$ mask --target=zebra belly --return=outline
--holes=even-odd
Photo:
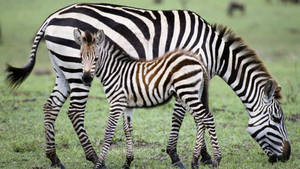
[[[148,88],[148,90],[145,88],[141,89],[140,92],[132,93],[128,94],[128,99],[127,101],[128,107],[133,108],[142,108],[155,107],[166,103],[172,99],[173,93],[172,87],[169,87],[169,90],[162,92],[164,91],[159,91],[156,87],[155,89],[151,88]]]

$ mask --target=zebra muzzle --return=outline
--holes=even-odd
[[[289,160],[291,151],[291,147],[289,141],[286,141],[286,139],[283,143],[283,151],[282,156],[279,157],[279,160],[284,162],[288,160]]]
[[[88,85],[92,82],[93,78],[91,73],[89,72],[84,72],[82,78],[82,80],[84,84]]]
[[[278,161],[280,161],[284,162],[288,160],[289,160],[291,151],[291,149],[289,141],[286,141],[286,139],[283,143],[282,151],[283,149],[283,151],[281,156],[278,156],[274,154],[270,156],[269,157],[269,161],[270,163],[274,163]]]

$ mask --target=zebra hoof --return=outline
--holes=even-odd
[[[192,163],[191,168],[194,169],[198,169],[199,167],[198,163]]]
[[[123,169],[129,169],[131,168],[127,165],[125,165],[124,164]]]
[[[91,163],[96,164],[98,160],[97,154],[95,152],[94,154],[86,158],[87,160],[93,162]]]
[[[51,167],[56,168],[65,169],[65,166],[60,162],[56,164],[51,164]]]
[[[109,169],[104,165],[100,166],[96,164],[93,168],[94,169]]]
[[[179,168],[182,169],[186,169],[186,168],[181,161],[180,161],[173,163],[174,166]]]
[[[203,158],[199,161],[204,165],[206,165],[213,164],[213,163],[212,159],[203,159]]]
[[[212,163],[213,169],[215,169],[219,167],[219,162],[214,160]]]

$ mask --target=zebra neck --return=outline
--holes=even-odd
[[[119,47],[114,44],[110,41],[106,39],[105,49],[100,51],[100,58],[98,58],[96,68],[96,75],[104,86],[111,82],[112,78],[119,75],[119,74],[122,70],[122,67],[127,63],[135,61],[134,59],[129,56]]]
[[[259,105],[262,98],[263,88],[267,80],[272,77],[264,66],[262,61],[258,57],[253,50],[250,49],[240,41],[227,41],[224,45],[224,49],[222,55],[219,60],[220,66],[217,73],[233,90],[240,99],[244,105],[248,112],[255,112]],[[248,115],[252,116],[251,114]]]

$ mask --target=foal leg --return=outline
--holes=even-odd
[[[70,85],[71,89],[70,100],[70,105],[68,113],[68,116],[72,123],[74,129],[78,137],[82,147],[85,153],[86,159],[94,163],[95,164],[96,163],[98,158],[96,153],[90,141],[84,126],[84,119],[86,103],[88,98],[89,90],[90,87],[85,85],[81,83],[73,83],[71,84]]]
[[[204,130],[207,129],[210,136],[211,144],[213,149],[214,155],[213,167],[218,167],[219,164],[221,159],[221,154],[217,139],[213,117],[209,112],[208,109],[207,104],[202,104],[201,99],[198,97],[191,94],[191,95],[183,97],[181,98],[185,98],[187,99],[182,99],[184,104],[186,104],[189,109],[191,114],[194,118],[197,128],[197,137],[196,141],[199,142],[195,144],[195,146],[192,165],[193,168],[198,168],[198,161],[200,152],[199,151],[199,147],[202,147],[202,143],[204,139]]]
[[[124,112],[123,117],[123,127],[126,139],[126,161],[123,167],[123,168],[128,169],[129,169],[131,163],[134,159],[133,150],[132,130],[132,126],[131,122],[132,112],[134,110],[130,109],[126,109]]]
[[[214,119],[211,113],[207,112],[204,117],[203,119],[203,123],[208,130],[209,136],[210,134],[210,139],[213,151],[214,156],[213,167],[218,167],[220,163],[222,157],[219,145],[218,144],[218,140],[216,134]]]
[[[196,160],[197,162],[197,156],[199,159],[199,152],[197,149],[202,146],[201,143],[201,139],[205,138],[204,137],[204,132],[205,128],[207,129],[209,134],[214,156],[214,161],[212,161],[213,167],[218,167],[222,157],[221,156],[221,152],[218,144],[218,140],[216,134],[214,121],[213,117],[207,110],[204,105],[200,103],[199,106],[195,106],[192,110],[191,112],[194,117],[196,125],[197,125],[197,141],[200,143],[199,146],[196,142],[193,160],[192,164],[192,168],[198,168]]]
[[[199,165],[198,162],[201,155],[202,157],[200,161],[200,162],[205,165],[206,164],[212,164],[212,160],[210,156],[207,151],[205,143],[205,127],[201,120],[199,120],[199,118],[194,117],[194,119],[196,123],[197,134],[195,144],[193,156],[192,163],[192,168],[195,169],[199,168]]]
[[[167,147],[167,151],[166,151],[169,155],[173,164],[178,167],[181,168],[185,168],[185,167],[180,160],[180,159],[177,153],[177,142],[180,129],[183,120],[185,115],[186,110],[182,105],[179,100],[176,99],[174,105],[174,110],[172,118],[172,126],[171,130]],[[212,164],[212,161],[210,156],[207,151],[204,136],[205,131],[203,131],[203,138],[199,139],[200,140],[195,142],[200,146],[196,149],[199,149],[200,155],[202,156],[201,163],[204,164]],[[197,156],[197,164],[198,166],[198,162],[199,156]]]
[[[185,109],[178,101],[179,100],[175,100],[174,107],[174,109],[172,119],[172,126],[166,150],[167,154],[170,156],[172,164],[182,169],[186,168],[185,167],[181,161],[177,153],[177,144],[179,132],[186,110]]]
[[[210,155],[208,154],[206,146],[204,137],[205,133],[205,129],[204,127],[203,139],[200,139],[204,141],[200,144],[202,145],[201,148],[200,154],[202,158],[201,158],[200,162],[205,165],[208,164],[212,164],[212,160]]]
[[[195,119],[197,133],[196,138],[194,150],[192,161],[192,169],[198,169],[199,167],[198,161],[202,151],[203,143],[205,144],[204,138],[205,132],[205,128],[200,119],[195,116],[194,117],[194,121]],[[206,146],[205,149],[206,151]]]
[[[100,155],[99,159],[95,165],[94,165],[93,169],[106,169],[105,162],[106,156],[110,147],[112,140],[112,139],[114,135],[118,120],[119,120],[120,116],[126,108],[122,106],[124,104],[119,102],[117,103],[111,104],[110,110],[109,117],[105,131],[104,142],[103,146],[102,147],[102,151]]]

